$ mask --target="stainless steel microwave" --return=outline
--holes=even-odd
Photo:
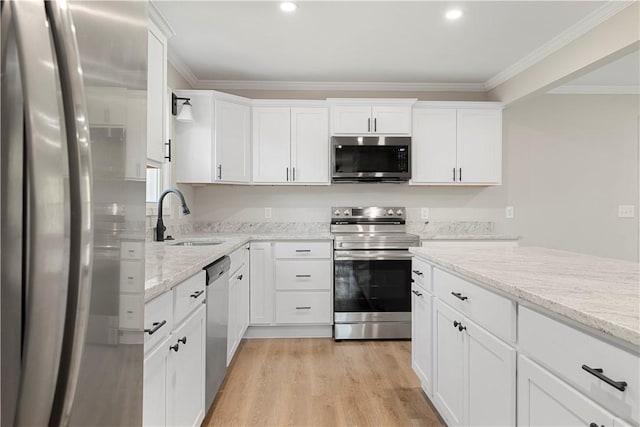
[[[411,137],[359,136],[334,136],[331,141],[332,159],[332,182],[401,182],[408,181],[411,177]]]

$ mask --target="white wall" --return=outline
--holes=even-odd
[[[638,218],[617,218],[618,204],[633,204],[638,212],[638,138],[639,97],[635,95],[543,95],[504,110],[505,172],[506,203],[515,207],[515,219],[502,221],[501,229],[523,235],[523,244],[557,248],[603,256],[638,261]]]

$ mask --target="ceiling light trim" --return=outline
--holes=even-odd
[[[178,56],[177,56],[173,50],[169,49],[168,51],[167,60],[175,69],[189,84],[192,88],[196,88],[198,84],[199,80],[192,71],[190,67]]]
[[[489,91],[519,74],[533,65],[577,39],[600,24],[634,3],[633,1],[622,1],[610,0],[610,1],[594,11],[578,22],[526,56],[489,79],[484,84],[485,91]]]
[[[630,95],[640,95],[640,85],[563,85],[547,92],[547,94],[589,94]]]
[[[217,80],[198,80],[194,87],[200,89],[227,89],[250,90],[316,90],[329,91],[333,90],[340,91],[388,91],[411,92],[485,92],[484,84],[480,83],[425,83],[387,82],[307,82],[293,81],[289,82],[279,81]]]

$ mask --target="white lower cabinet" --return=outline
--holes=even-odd
[[[144,364],[144,378],[143,382],[144,386],[143,397],[143,426],[163,426],[167,425],[167,401],[168,403],[167,386],[168,358],[169,356],[167,338],[166,342],[159,346],[145,357]]]
[[[274,277],[273,273],[274,269],[272,254],[272,243],[268,242],[252,242],[250,249],[250,275],[251,279],[250,288],[250,325],[270,325],[274,323],[275,307],[274,282]]]
[[[433,299],[432,295],[423,287],[414,284],[412,287],[412,351],[412,366],[418,377],[421,381],[422,386],[428,396],[432,396],[432,364],[433,360],[432,355],[432,329]]]
[[[248,268],[245,264],[232,274],[229,280],[229,300],[228,323],[227,346],[227,366],[229,366],[241,341],[248,326],[249,320],[249,283]]]
[[[620,424],[614,424],[614,416],[610,413],[546,370],[523,355],[519,355],[518,360],[518,426],[528,427],[539,426],[574,426],[607,427]]]

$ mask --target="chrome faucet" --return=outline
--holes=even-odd
[[[155,240],[161,242],[165,240],[164,233],[166,230],[162,219],[163,211],[163,198],[170,193],[174,193],[180,198],[182,206],[182,211],[185,216],[191,213],[187,205],[183,195],[177,188],[169,188],[162,193],[159,199],[158,204],[158,216],[155,233]]]

